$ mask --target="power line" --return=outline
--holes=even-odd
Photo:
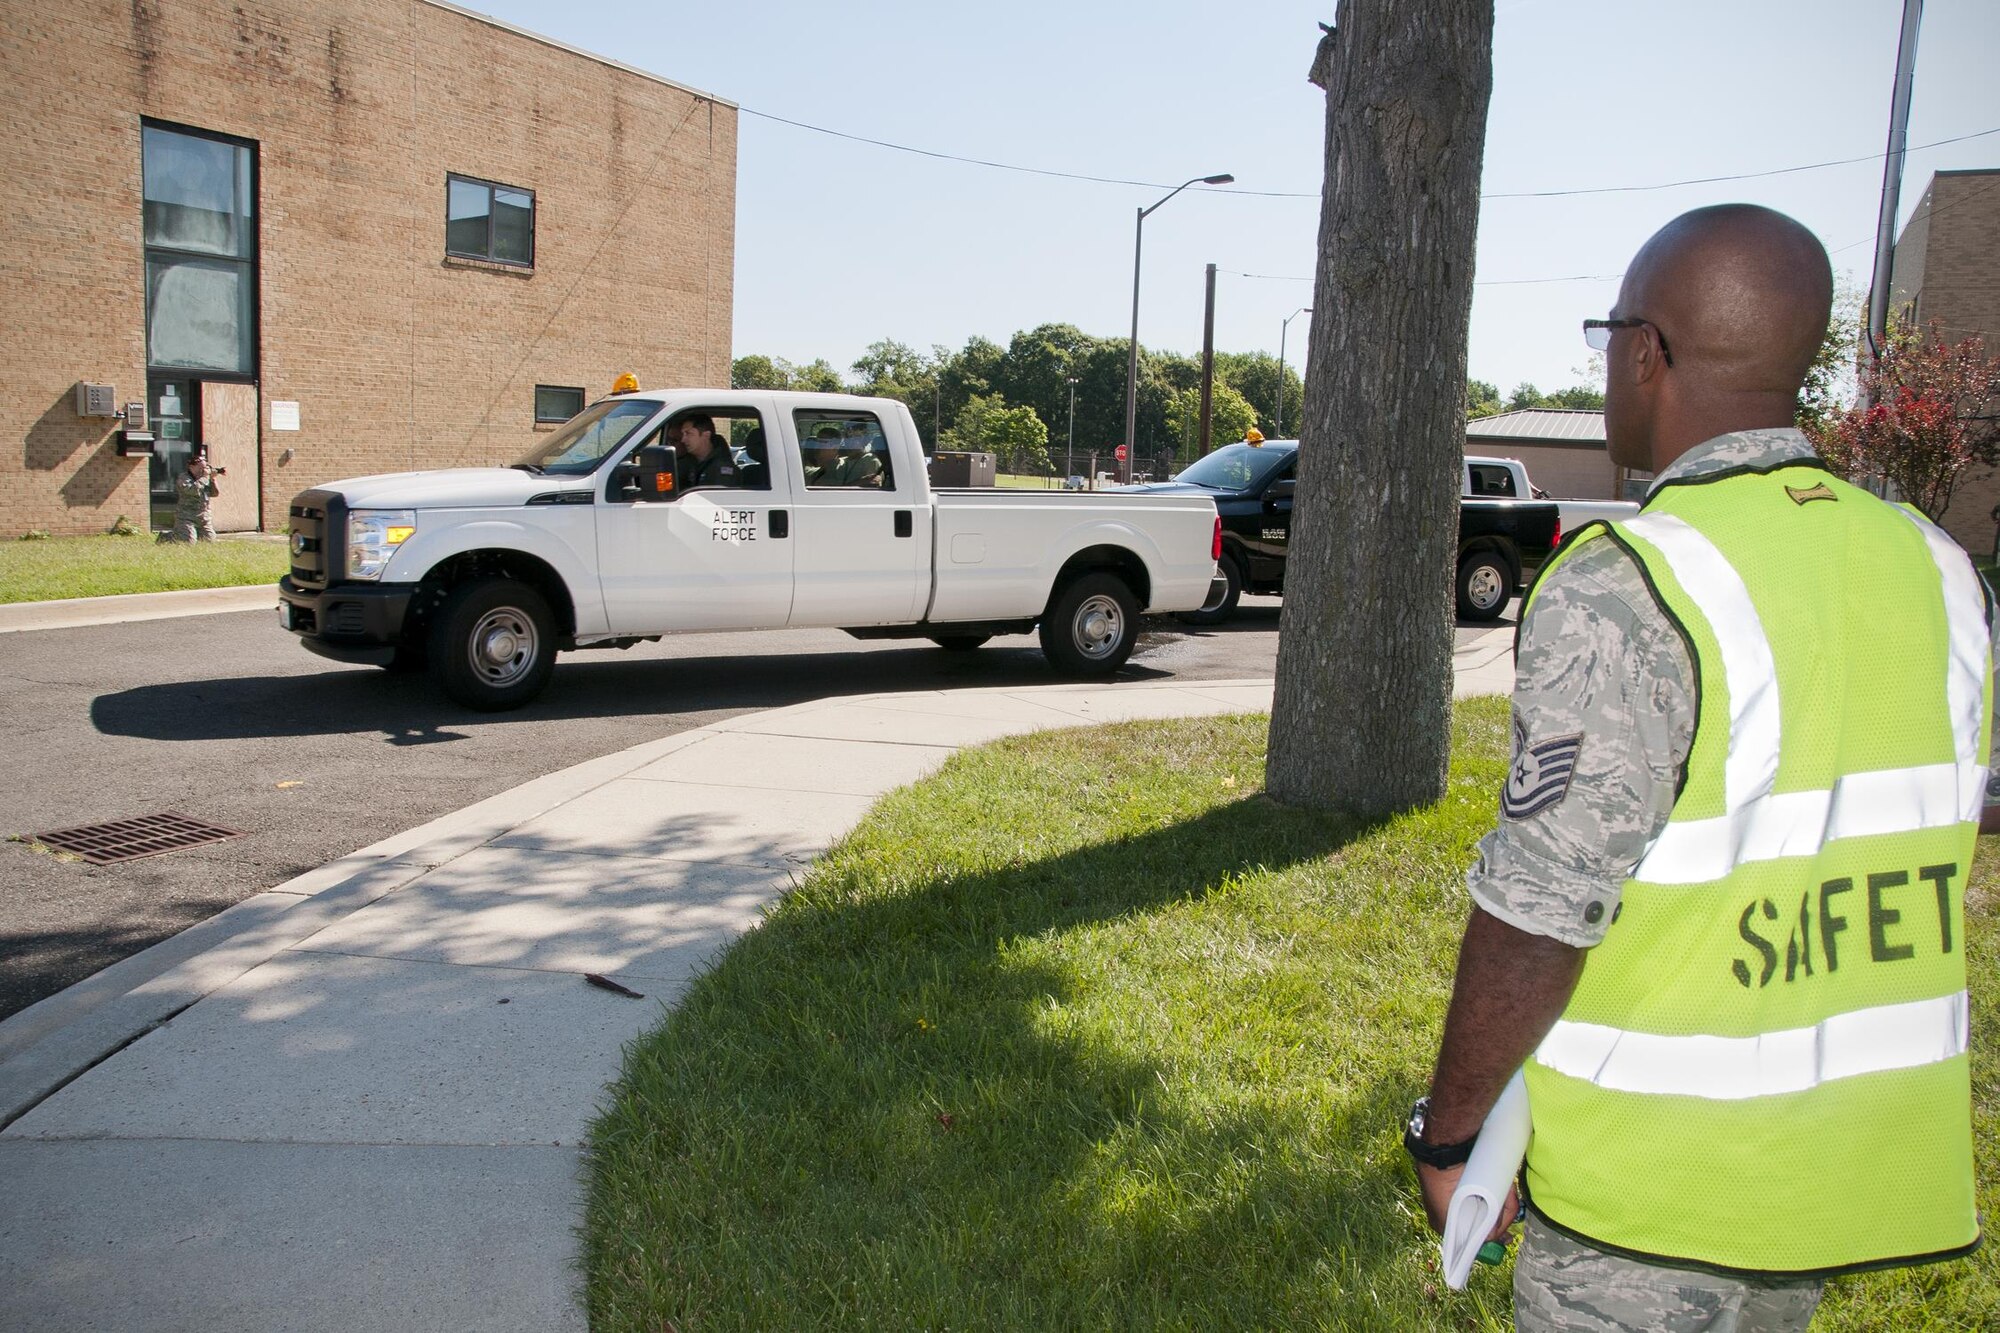
[[[1608,275],[1574,275],[1558,277],[1502,280],[1476,280],[1474,285],[1530,285],[1587,281],[1605,281],[1621,279],[1624,275],[1620,273]],[[1313,278],[1304,276],[1259,274],[1222,270],[1217,271],[1228,275],[1249,279],[1300,282],[1313,282]]]
[[[1927,219],[1982,196],[2000,187],[2000,180],[1976,190],[1971,191],[1948,203],[1941,205],[1934,204],[1923,209],[1920,214],[1914,214],[1905,225],[1905,230],[1921,218]],[[1829,254],[1837,254],[1864,244],[1872,243],[1877,237],[1871,235],[1829,251]]]
[[[1024,174],[1084,182],[1165,190],[1174,188],[1171,184],[1042,168],[911,146],[816,125],[739,105],[739,113],[836,138],[934,159]],[[1488,193],[1480,196],[1482,200],[1571,197],[1591,195],[1658,191],[1688,186],[1755,179],[1882,160],[1888,153],[1875,154],[1760,171],[1650,184],[1591,187],[1557,190]],[[1271,191],[1224,187],[1201,187],[1205,192],[1267,198],[1319,199],[1320,192]],[[1985,130],[1935,141],[1904,150],[1906,154],[2000,134],[2000,126]]]
[[[1739,172],[1733,176],[1693,176],[1687,180],[1672,180],[1648,186],[1595,186],[1586,190],[1517,190],[1508,194],[1480,194],[1480,198],[1567,198],[1576,194],[1639,194],[1648,190],[1671,190],[1692,184],[1719,184],[1725,180],[1761,180],[1767,176],[1789,176],[1794,172],[1815,172],[1827,166],[1853,166],[1858,162],[1878,162],[1887,156],[1886,152],[1871,152],[1857,158],[1835,158],[1830,162],[1807,162],[1802,166],[1776,166],[1767,172]],[[1948,144],[1961,144],[1972,138],[1985,138],[1990,134],[2000,134],[2000,125],[1989,130],[1981,130],[1948,138],[1942,138],[1904,150],[1904,156],[1930,148],[1943,148]]]

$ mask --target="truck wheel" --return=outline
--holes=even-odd
[[[932,643],[948,651],[958,653],[974,651],[985,644],[993,636],[982,634],[930,635]]]
[[[1467,557],[1460,563],[1457,579],[1457,609],[1461,618],[1476,621],[1492,621],[1500,616],[1512,591],[1512,576],[1506,563],[1499,555],[1489,552],[1479,552]]]
[[[462,584],[448,594],[433,623],[429,648],[432,673],[447,695],[464,706],[481,711],[501,711],[522,706],[542,691],[552,670],[556,653],[553,619],[545,598],[533,588],[515,580],[485,579]]]
[[[1039,626],[1040,641],[1046,657],[1058,671],[1066,675],[1095,676],[1109,675],[1127,660],[1136,644],[1139,607],[1125,580],[1108,573],[1091,573],[1076,579],[1057,590]]]
[[[1242,594],[1244,578],[1241,567],[1232,555],[1225,554],[1218,563],[1218,572],[1225,581],[1225,588],[1220,595],[1196,611],[1179,613],[1177,618],[1185,624],[1204,626],[1220,624],[1232,617]]]

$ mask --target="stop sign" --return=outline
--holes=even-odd
[[[1122,462],[1126,460],[1128,456],[1128,450],[1125,445],[1121,444],[1114,449],[1114,456],[1116,460]]]

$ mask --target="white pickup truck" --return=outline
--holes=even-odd
[[[1623,521],[1637,516],[1641,507],[1635,502],[1562,499],[1552,497],[1531,482],[1525,466],[1517,459],[1469,456],[1465,460],[1461,494],[1467,498],[1554,499],[1559,508],[1562,534],[1572,533],[1591,521]]]
[[[511,466],[427,471],[340,480],[299,493],[289,507],[291,570],[279,583],[281,624],[313,651],[336,660],[430,671],[453,700],[482,711],[519,707],[543,689],[559,649],[620,648],[671,633],[832,626],[862,637],[926,637],[947,650],[973,650],[993,635],[1038,629],[1045,656],[1067,675],[1108,675],[1132,653],[1141,614],[1193,611],[1210,597],[1221,533],[1214,503],[1205,495],[932,489],[914,421],[899,401],[831,394],[682,389],[612,396],[587,408]]]

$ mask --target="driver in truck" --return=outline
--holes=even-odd
[[[708,414],[696,413],[683,418],[672,428],[670,434],[688,462],[683,466],[687,476],[682,489],[719,486],[732,487],[742,485],[740,471],[730,452],[717,442],[714,421]]]

